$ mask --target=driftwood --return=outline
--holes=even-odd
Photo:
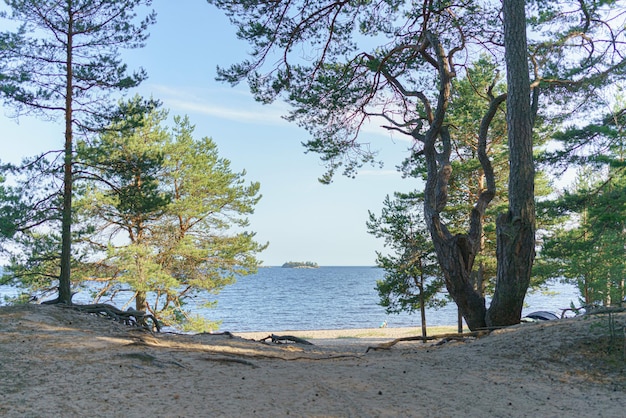
[[[73,309],[82,312],[93,314],[100,316],[104,316],[108,318],[127,325],[140,327],[152,330],[154,328],[160,333],[160,325],[154,316],[145,312],[146,311],[135,310],[130,308],[125,311],[119,309],[113,305],[101,303],[83,305],[78,304],[66,305],[59,305],[66,308]],[[152,320],[152,327],[148,326],[147,319]]]
[[[288,342],[296,343],[306,345],[315,345],[310,342],[304,339],[298,337],[286,335],[282,336],[274,335],[276,334],[272,334],[258,341],[266,342],[269,338],[272,343],[278,344]]]
[[[403,337],[395,339],[389,342],[383,343],[376,346],[370,346],[366,349],[366,353],[372,350],[388,350],[393,346],[400,342],[411,341],[424,341],[440,340],[444,341],[459,340],[464,340],[469,337],[478,338],[489,334],[489,331],[478,331],[462,333],[452,334],[443,334],[431,336],[423,337],[425,336],[417,336]]]

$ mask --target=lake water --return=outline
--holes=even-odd
[[[207,298],[219,301],[215,309],[193,310],[212,320],[222,320],[221,329],[235,332],[365,328],[376,328],[385,320],[389,327],[419,327],[421,322],[419,313],[411,314],[386,314],[384,308],[378,305],[379,298],[375,286],[376,281],[383,278],[384,270],[373,267],[321,267],[317,269],[299,269],[272,267],[260,269],[258,274],[242,278],[233,285],[225,288],[219,295]],[[560,315],[560,308],[568,308],[571,301],[578,301],[578,292],[575,286],[556,284],[550,287],[550,296],[537,292],[528,294],[525,303],[524,314],[540,310],[552,311]],[[426,314],[427,325],[456,325],[457,317],[456,305],[452,304],[437,310],[429,309]],[[15,289],[0,285],[0,294],[15,294]],[[89,302],[77,295],[74,301]]]

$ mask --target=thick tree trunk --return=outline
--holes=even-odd
[[[475,254],[467,236],[461,235],[450,236],[446,239],[440,239],[448,235],[444,233],[438,233],[434,243],[438,257],[439,263],[443,271],[447,290],[457,305],[470,330],[477,330],[486,326],[485,320],[486,310],[485,300],[474,288],[471,278],[471,273]]]
[[[440,214],[447,204],[448,192],[448,184],[452,171],[448,158],[450,140],[448,130],[442,126],[438,131],[444,145],[443,152],[436,158],[433,146],[425,153],[427,162],[430,161],[429,172],[426,183],[424,206],[426,222],[430,231],[438,261],[444,275],[447,290],[457,305],[471,331],[486,327],[485,319],[486,309],[484,298],[474,288],[471,277],[472,268],[480,243],[479,239],[482,233],[482,217],[486,206],[485,199],[492,200],[489,196],[483,194],[471,214],[470,230],[468,234],[451,234],[440,218]]]
[[[476,203],[470,214],[470,226],[467,234],[451,234],[441,219],[440,215],[447,205],[448,197],[448,185],[452,171],[450,157],[452,148],[450,134],[444,123],[446,109],[449,102],[452,75],[442,47],[434,35],[429,38],[433,48],[436,52],[440,78],[440,90],[436,108],[432,115],[429,130],[420,140],[424,143],[423,153],[427,167],[427,177],[424,195],[424,210],[425,220],[431,235],[440,266],[444,275],[447,290],[457,305],[469,328],[473,331],[486,326],[486,307],[484,297],[475,289],[471,275],[476,254],[480,251],[484,213],[495,194],[495,179],[492,166],[487,155],[487,135],[490,124],[499,107],[505,101],[505,96],[491,97],[490,108],[481,121],[478,148],[478,155],[487,185],[486,189],[482,190]]]
[[[534,164],[532,152],[532,119],[530,86],[528,70],[525,7],[525,2],[520,0],[503,0],[504,34],[506,53],[508,94],[507,99],[507,114],[510,170],[509,191],[509,213],[500,215],[497,220],[497,259],[498,263],[495,294],[487,314],[487,326],[501,326],[519,323],[524,299],[529,284],[535,252]]]
[[[146,302],[147,304],[146,293],[147,292],[139,291],[136,293],[135,302],[135,309],[138,311],[147,311]]]

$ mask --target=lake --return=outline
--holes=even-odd
[[[205,311],[208,318],[222,321],[221,330],[240,331],[264,331],[363,328],[378,327],[385,320],[390,327],[419,327],[421,322],[419,313],[386,314],[385,309],[378,304],[379,298],[375,287],[376,281],[384,278],[384,270],[373,267],[321,267],[317,269],[300,269],[272,267],[260,269],[258,274],[242,278],[235,284],[224,289],[217,297],[218,303],[217,308]],[[551,296],[538,292],[527,295],[524,313],[541,310],[553,311],[560,315],[559,309],[569,307],[571,301],[578,300],[578,291],[574,286],[557,284],[550,288]],[[451,303],[437,310],[429,309],[426,314],[427,325],[455,325],[457,321],[457,308]]]
[[[379,298],[375,287],[376,281],[383,278],[384,270],[373,267],[322,267],[315,269],[269,267],[260,269],[257,274],[239,279],[234,285],[226,287],[219,295],[209,295],[206,299],[219,301],[215,309],[199,309],[193,310],[212,320],[222,320],[220,330],[237,332],[364,328],[376,328],[385,320],[389,327],[419,327],[421,322],[419,313],[386,314],[384,308],[378,305]],[[572,285],[553,284],[548,295],[538,292],[527,294],[523,314],[541,310],[551,311],[560,315],[560,308],[568,308],[571,301],[577,301],[579,293]],[[429,309],[426,315],[427,325],[456,325],[457,311],[454,303],[437,310]],[[15,289],[0,285],[0,294],[15,294]],[[88,302],[83,295],[78,294],[73,300],[84,303]]]

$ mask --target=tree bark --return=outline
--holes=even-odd
[[[425,305],[426,301],[424,293],[424,287],[425,279],[422,265],[421,260],[419,260],[421,276],[419,279],[415,278],[416,283],[419,289],[420,307],[421,320],[422,336],[427,338],[426,308]]]
[[[71,248],[72,200],[72,185],[73,177],[72,173],[73,165],[73,114],[72,110],[73,88],[73,55],[72,51],[73,47],[73,16],[70,12],[68,16],[67,33],[66,58],[66,86],[65,109],[65,134],[64,157],[64,170],[63,181],[64,185],[62,215],[62,236],[58,302],[71,305]]]
[[[447,290],[457,305],[470,330],[476,330],[486,327],[486,315],[487,311],[484,297],[473,285],[472,270],[476,254],[480,251],[483,228],[483,220],[485,212],[496,192],[495,180],[493,168],[487,154],[487,139],[489,127],[499,107],[505,100],[506,96],[491,97],[490,106],[481,123],[478,138],[478,157],[485,176],[487,186],[481,193],[470,215],[469,230],[466,234],[451,234],[442,220],[440,215],[447,205],[449,180],[452,173],[450,158],[452,148],[450,134],[443,122],[450,94],[452,76],[449,66],[449,62],[435,36],[431,34],[431,45],[437,54],[440,79],[440,87],[438,100],[429,129],[423,139],[424,147],[423,152],[427,167],[427,177],[424,195],[424,208],[425,220],[431,234],[438,261],[443,273]],[[441,145],[436,147],[437,139]]]
[[[497,218],[497,259],[498,263],[495,292],[487,316],[487,326],[503,326],[519,323],[524,299],[530,282],[531,270],[535,254],[534,164],[532,152],[532,116],[529,74],[528,69],[525,6],[525,2],[520,0],[503,0],[505,55],[507,70],[507,115],[510,171],[509,184],[509,211]]]
[[[135,309],[138,310],[144,311],[148,311],[146,292],[140,291],[139,290],[136,294],[135,299]]]

